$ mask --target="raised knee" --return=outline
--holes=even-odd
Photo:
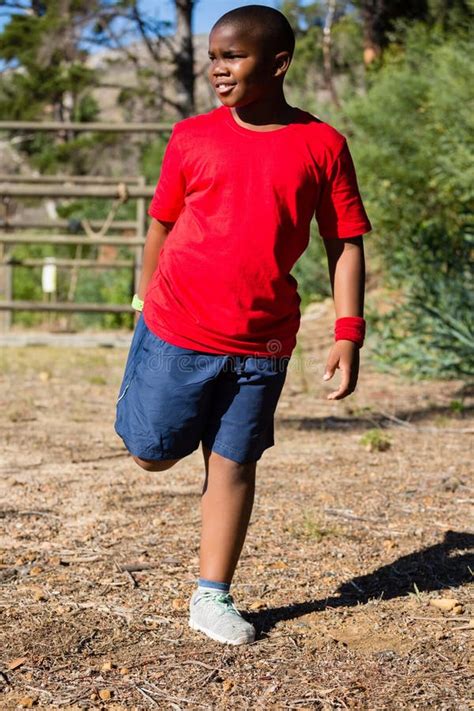
[[[166,470],[173,466],[179,459],[169,460],[146,460],[134,455],[132,455],[135,462],[143,469],[147,471],[153,471],[153,472]]]

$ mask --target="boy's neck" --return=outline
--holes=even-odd
[[[287,103],[283,94],[279,97],[269,97],[249,104],[242,107],[232,107],[231,110],[237,123],[247,124],[253,127],[262,127],[262,131],[268,128],[287,125],[294,120],[295,114],[295,109]]]

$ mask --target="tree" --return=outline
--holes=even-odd
[[[94,72],[84,66],[86,55],[80,47],[81,28],[88,22],[96,10],[96,0],[58,0],[42,3],[36,0],[31,5],[25,4],[14,5],[20,12],[13,13],[0,36],[0,57],[6,64],[0,86],[0,111],[5,118],[18,119],[38,118],[46,109],[54,120],[60,121],[89,119],[97,113],[97,107],[93,105],[88,89],[94,84]]]
[[[137,103],[148,117],[161,118],[164,112],[170,112],[182,119],[195,113],[194,88],[195,84],[194,49],[192,30],[193,13],[197,0],[174,0],[176,17],[175,34],[171,33],[173,24],[168,21],[162,21],[152,16],[143,0],[116,0],[112,2],[102,2],[93,31],[87,38],[89,45],[107,47],[115,53],[115,64],[122,64],[124,60],[134,67],[136,78],[136,86],[122,91],[121,102]]]
[[[380,55],[389,42],[388,35],[389,31],[393,29],[394,21],[402,17],[411,20],[419,19],[425,21],[428,10],[428,0],[357,0],[356,4],[362,17],[364,34],[364,62],[369,64]]]
[[[295,32],[296,38],[296,48],[288,76],[288,88],[310,108],[316,109],[315,96],[318,91],[326,93],[336,109],[341,109],[341,100],[339,96],[341,85],[348,84],[355,87],[361,84],[361,77],[357,67],[361,64],[362,49],[360,20],[346,0],[321,0],[303,4],[302,0],[284,0],[281,5],[281,10],[288,18]]]
[[[449,31],[453,21],[456,25],[461,18],[468,18],[471,13],[469,6],[464,0],[356,0],[355,4],[359,10],[362,18],[364,30],[364,62],[369,64],[382,55],[384,49],[389,45],[391,32],[396,29],[397,21],[403,20],[409,22],[422,21],[431,25],[440,24],[444,31]]]
[[[140,108],[138,112],[143,120],[161,119],[166,111],[183,118],[195,112],[194,87],[195,81],[192,24],[193,11],[197,0],[174,0],[176,12],[175,35],[172,34],[173,23],[156,19],[150,15],[144,0],[20,0],[4,0],[0,3],[9,15],[9,20],[0,36],[0,57],[6,64],[0,84],[0,107],[3,116],[11,118],[37,118],[46,109],[55,120],[90,120],[98,113],[88,89],[100,85],[100,76],[86,66],[87,57],[99,47],[112,50],[111,64],[123,67],[124,59],[135,72],[133,87],[123,88],[120,101],[127,104],[132,98]]]

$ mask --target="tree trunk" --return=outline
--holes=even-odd
[[[356,3],[360,10],[364,29],[364,61],[366,65],[370,64],[373,60],[380,56],[388,43],[387,33],[392,29],[394,21],[398,18],[405,18],[411,20],[426,20],[429,14],[428,0],[360,0]]]
[[[192,16],[195,0],[175,0],[177,21],[175,38],[176,42],[174,75],[176,95],[176,101],[178,105],[178,110],[182,117],[185,118],[195,113],[194,87],[195,83],[194,62],[194,49],[192,31]]]
[[[364,49],[363,56],[366,67],[381,55],[384,41],[384,32],[383,21],[381,24],[381,16],[384,10],[380,7],[383,3],[373,0],[362,0],[360,7],[363,24],[363,41]]]
[[[331,33],[335,10],[336,10],[336,0],[328,0],[326,16],[323,31],[323,42],[322,46],[323,54],[323,60],[324,74],[326,86],[330,93],[333,104],[340,110],[341,106],[333,78],[332,63],[332,37]]]

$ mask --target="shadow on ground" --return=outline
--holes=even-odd
[[[376,428],[384,428],[396,425],[409,426],[434,417],[445,417],[457,422],[462,421],[462,417],[472,415],[474,411],[474,406],[464,406],[461,413],[455,413],[450,406],[429,406],[429,407],[416,410],[410,410],[398,411],[393,414],[370,411],[348,417],[313,417],[281,416],[277,418],[279,427],[285,428],[311,431],[312,430],[362,430]]]
[[[447,531],[442,542],[402,557],[366,575],[355,577],[341,584],[336,591],[340,595],[324,599],[280,607],[254,613],[250,613],[245,616],[259,629],[260,633],[266,633],[280,621],[293,619],[329,608],[350,607],[366,603],[372,599],[382,599],[387,600],[404,596],[411,592],[426,592],[459,586],[472,581],[474,576],[474,533]]]

